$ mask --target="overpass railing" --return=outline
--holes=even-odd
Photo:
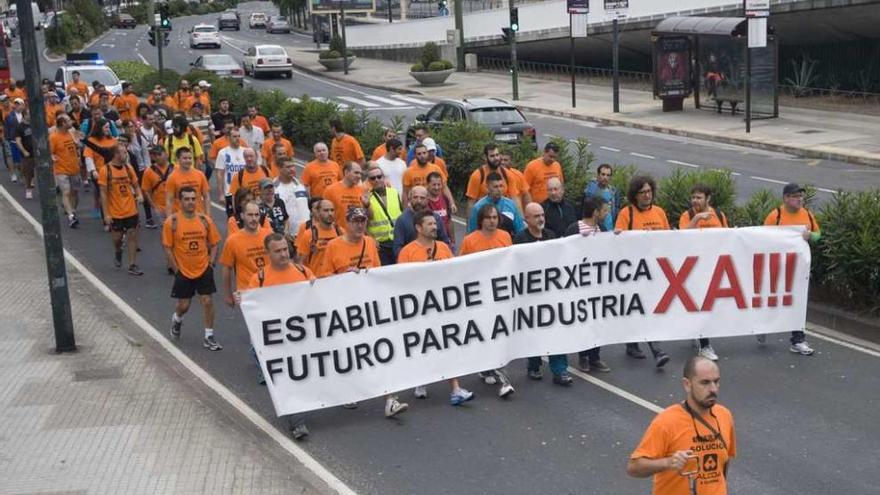
[[[519,73],[525,76],[553,80],[571,80],[571,69],[570,65],[527,61],[518,61]],[[580,83],[601,86],[611,86],[613,78],[612,69],[581,66],[574,67],[576,81]],[[652,74],[648,73],[631,71],[619,71],[621,87],[643,91],[652,91],[653,87]],[[511,67],[510,59],[480,56],[478,60],[479,69],[483,71],[496,72],[509,72]]]

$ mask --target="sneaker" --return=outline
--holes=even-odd
[[[182,324],[182,320],[178,322],[172,319],[171,327],[169,332],[171,336],[175,338],[175,339],[179,339],[181,332]]]
[[[386,401],[385,412],[385,418],[391,418],[395,416],[400,413],[404,412],[408,409],[409,405],[406,403],[402,403],[395,399],[391,399]]]
[[[11,182],[13,183],[17,183],[18,181],[18,177],[16,173],[13,173],[11,177]]]
[[[756,339],[759,344],[764,345],[766,342],[766,334],[758,334],[757,336],[756,334]]]
[[[636,343],[631,345],[627,345],[626,350],[626,355],[635,359],[645,359],[646,355],[640,349]]]
[[[475,397],[474,393],[462,388],[458,389],[450,394],[450,404],[453,406],[457,406],[471,400]]]
[[[543,379],[543,374],[542,370],[538,369],[539,370],[528,370],[527,375],[529,379],[538,381]]]
[[[655,365],[657,368],[661,368],[669,362],[670,358],[665,352],[659,351],[655,356]]]
[[[310,434],[308,427],[304,423],[300,423],[291,429],[291,434],[294,439],[299,441],[302,440]]]
[[[122,265],[122,251],[116,251],[114,254],[114,266],[119,269]]]
[[[553,384],[564,386],[568,386],[572,385],[573,381],[572,377],[566,372],[564,372],[558,375],[554,375],[553,380]]]
[[[344,405],[342,407],[346,409],[354,409],[358,408],[358,403],[356,402],[353,402],[351,403],[342,404]]]
[[[158,224],[157,224],[151,219],[150,219],[145,222],[144,226],[149,229],[154,229],[158,228]]]
[[[515,391],[514,387],[510,384],[509,383],[505,383],[499,388],[498,395],[500,398],[504,398],[515,392]]]
[[[711,345],[703,347],[699,350],[699,355],[705,358],[713,361],[717,361],[718,357]]]
[[[589,360],[587,356],[578,356],[578,363],[577,368],[582,371],[585,372],[589,372],[590,370],[590,365]]]
[[[414,396],[418,399],[426,399],[428,395],[427,390],[425,386],[419,386],[414,389]]]
[[[596,372],[607,373],[611,371],[611,368],[604,361],[600,360],[589,361],[589,369]]]
[[[790,348],[790,352],[808,356],[813,354],[814,350],[805,342],[800,342],[791,344]]]
[[[29,200],[33,199],[33,193],[32,189],[28,188],[27,188],[25,192],[25,199]]]
[[[218,351],[224,348],[218,343],[213,335],[203,338],[203,346],[211,351]]]
[[[486,385],[495,385],[497,382],[497,376],[494,370],[490,371],[482,372],[478,373],[480,377]]]
[[[69,215],[68,218],[68,222],[69,228],[76,228],[79,223],[78,219],[73,215]]]
[[[129,266],[128,271],[129,274],[135,276],[141,276],[145,273],[135,264],[133,264]]]

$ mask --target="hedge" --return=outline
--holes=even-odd
[[[69,53],[81,48],[85,43],[106,31],[107,25],[103,13],[94,0],[71,0],[63,16],[59,16],[60,21],[45,30],[45,42],[49,51],[58,54]]]
[[[824,233],[813,249],[813,295],[846,307],[880,315],[880,234],[880,190],[837,193],[820,208],[813,208],[816,189],[807,185],[806,203],[815,213]],[[229,99],[234,111],[243,111],[248,104],[257,104],[268,118],[278,120],[300,150],[309,150],[316,141],[330,142],[329,121],[335,118],[340,119],[349,133],[359,139],[366,156],[381,142],[385,124],[362,111],[342,110],[334,103],[314,100],[305,95],[295,102],[279,91],[261,91],[239,87],[237,83],[203,72],[191,72],[182,76],[166,69],[164,81],[172,91],[182,77],[192,82],[204,79],[212,84],[212,96],[215,102],[222,98]],[[728,171],[701,170],[678,170],[658,180],[657,203],[667,211],[671,225],[677,226],[679,216],[690,205],[690,189],[697,183],[708,184],[713,190],[712,205],[724,211],[732,227],[762,225],[767,214],[782,203],[780,191],[762,190],[755,192],[743,204],[736,204],[736,183]],[[449,172],[450,187],[455,194],[462,194],[472,171],[483,162],[483,145],[493,140],[493,133],[478,123],[463,121],[449,124],[436,131],[433,135],[444,151]],[[573,142],[563,139],[553,139],[560,147],[559,160],[566,176],[566,197],[578,204],[586,182],[595,177],[597,164],[585,138]],[[503,149],[511,153],[514,165],[521,169],[529,160],[541,155],[528,140],[516,146],[502,145]],[[613,164],[612,184],[625,194],[630,179],[639,172],[635,166],[623,164]],[[137,92],[148,92],[159,78],[155,71],[132,78]],[[401,134],[404,122],[403,117],[395,117],[389,125]],[[134,67],[124,63],[126,70],[143,74]]]

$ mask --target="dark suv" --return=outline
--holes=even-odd
[[[238,31],[240,30],[240,20],[239,15],[235,12],[228,11],[220,14],[218,21],[218,30],[231,29]]]
[[[495,141],[501,143],[518,144],[527,137],[531,138],[533,144],[537,146],[535,128],[516,107],[501,99],[495,98],[471,98],[460,100],[445,100],[435,105],[425,114],[417,115],[415,124],[408,129],[406,135],[407,147],[414,139],[414,133],[415,125],[427,125],[432,128],[436,129],[448,122],[467,120],[476,122],[490,129],[495,134]]]

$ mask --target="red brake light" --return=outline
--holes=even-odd
[[[534,128],[528,128],[524,130],[524,135],[534,137],[536,134],[536,129]]]
[[[264,62],[262,58],[258,58],[260,59],[257,59],[257,64],[263,64]]]
[[[292,62],[291,58],[287,57],[289,58],[286,59],[288,64],[292,64]]]
[[[231,72],[235,75],[243,75],[243,70],[241,69],[235,69]]]

